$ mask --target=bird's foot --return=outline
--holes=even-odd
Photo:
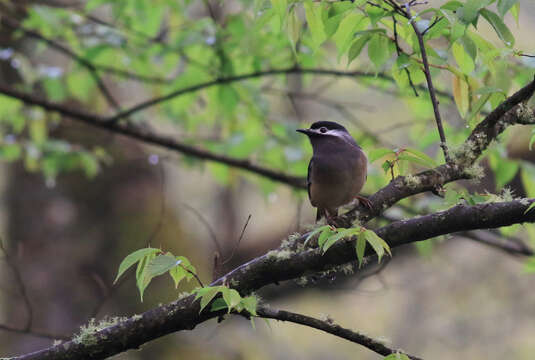
[[[372,208],[372,204],[370,200],[365,197],[357,195],[356,197],[355,195],[355,200],[356,198],[359,202],[360,203],[366,207],[371,210]]]

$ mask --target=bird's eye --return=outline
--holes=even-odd
[[[327,132],[327,128],[323,127],[322,127],[318,130],[322,133],[326,133]]]

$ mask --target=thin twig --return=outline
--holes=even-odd
[[[228,258],[222,262],[221,261],[221,265],[223,265],[229,262],[233,257],[240,244],[248,225],[250,220],[252,216],[253,215],[249,214],[247,219],[243,227],[240,235]]]
[[[70,338],[65,335],[53,334],[43,331],[32,329],[33,319],[33,310],[27,293],[26,288],[18,267],[11,257],[11,256],[4,247],[2,239],[0,239],[0,250],[4,255],[3,259],[11,270],[15,278],[15,283],[17,284],[18,294],[22,297],[25,309],[27,314],[27,318],[24,326],[21,328],[16,327],[5,324],[0,324],[0,330],[30,335],[43,338],[68,340]]]
[[[201,287],[204,287],[204,285],[203,283],[196,273],[188,269],[184,266],[181,264],[179,264],[179,266],[192,275],[196,280]]]
[[[409,15],[410,22],[417,37],[421,53],[424,69],[423,69],[426,79],[433,108],[437,127],[441,141],[440,146],[443,151],[445,159],[447,163],[451,162],[451,158],[450,158],[447,145],[438,103],[430,71],[428,59],[424,41],[423,36],[411,16],[409,3],[406,3],[406,10],[408,17]]]
[[[0,251],[4,254],[4,258],[7,264],[10,268],[15,278],[16,283],[19,291],[19,295],[22,297],[24,304],[25,309],[27,313],[27,318],[24,326],[22,330],[28,333],[32,326],[33,318],[33,310],[27,293],[26,288],[18,267],[4,247],[2,239],[0,239]]]
[[[334,323],[331,319],[323,320],[318,319],[308,316],[283,310],[273,309],[269,307],[262,306],[257,309],[258,316],[264,318],[295,323],[320,330],[363,346],[376,353],[385,356],[398,353],[404,354],[413,360],[421,360],[420,358],[406,353],[399,350],[395,350],[386,346],[383,342],[374,339],[362,334],[340,326]]]
[[[32,30],[24,28],[19,22],[7,17],[0,17],[1,23],[5,24],[8,27],[15,30],[19,30],[27,36],[44,42],[57,51],[71,58],[87,69],[100,90],[102,94],[109,104],[117,111],[121,110],[120,106],[106,86],[100,76],[95,66],[80,55],[76,54],[66,47]]]
[[[399,42],[397,28],[397,21],[394,14],[392,16],[393,23],[394,41],[398,57],[401,55],[402,51],[401,46],[400,48]],[[414,83],[413,83],[411,75],[409,70],[405,66],[404,70],[408,78],[409,83],[416,97],[420,96],[419,95]]]
[[[222,248],[217,238],[217,235],[208,221],[199,211],[190,205],[186,203],[182,203],[182,207],[183,206],[188,210],[192,212],[205,227],[208,231],[210,235],[210,237],[216,248],[216,251],[220,254],[222,254]]]

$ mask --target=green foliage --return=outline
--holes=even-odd
[[[419,165],[423,167],[430,168],[436,167],[437,163],[430,156],[419,150],[411,148],[404,148],[392,150],[385,148],[378,148],[370,151],[368,158],[370,162],[374,162],[380,159],[386,158],[382,164],[382,168],[385,174],[391,173],[393,177],[396,172],[401,175],[407,174],[409,164],[415,165]]]
[[[140,295],[141,301],[143,301],[143,295],[145,290],[153,278],[162,274],[169,273],[173,280],[176,288],[183,279],[190,281],[196,275],[196,270],[191,264],[188,259],[182,256],[175,256],[169,252],[165,253],[158,248],[148,248],[140,249],[126,256],[120,264],[114,283],[130,268],[137,263],[136,272],[136,282]]]
[[[222,285],[218,286],[204,287],[196,289],[193,293],[196,295],[195,300],[200,299],[200,312],[202,312],[207,305],[211,303],[212,305],[210,311],[216,311],[226,309],[229,314],[232,310],[239,313],[245,310],[249,314],[256,316],[256,312],[258,300],[254,295],[243,297],[234,289]],[[216,298],[219,294],[220,298]]]
[[[395,354],[391,354],[385,357],[384,360],[410,360],[410,359],[407,355],[400,353],[393,353]]]
[[[305,241],[305,246],[314,236],[318,235],[318,246],[324,254],[330,247],[342,239],[346,239],[356,237],[355,247],[359,264],[362,265],[366,246],[366,242],[370,245],[378,256],[378,261],[380,262],[386,251],[391,257],[391,251],[389,245],[373,231],[363,227],[347,228],[336,228],[329,225],[325,225],[316,228],[310,232],[308,234]]]

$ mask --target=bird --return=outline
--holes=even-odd
[[[307,186],[309,199],[313,207],[317,208],[316,223],[323,217],[329,222],[338,215],[338,208],[350,202],[355,198],[371,209],[371,202],[358,194],[362,189],[367,179],[367,156],[344,126],[332,121],[316,121],[307,129],[297,129],[296,131],[307,135],[313,150],[313,155],[308,165]]]

